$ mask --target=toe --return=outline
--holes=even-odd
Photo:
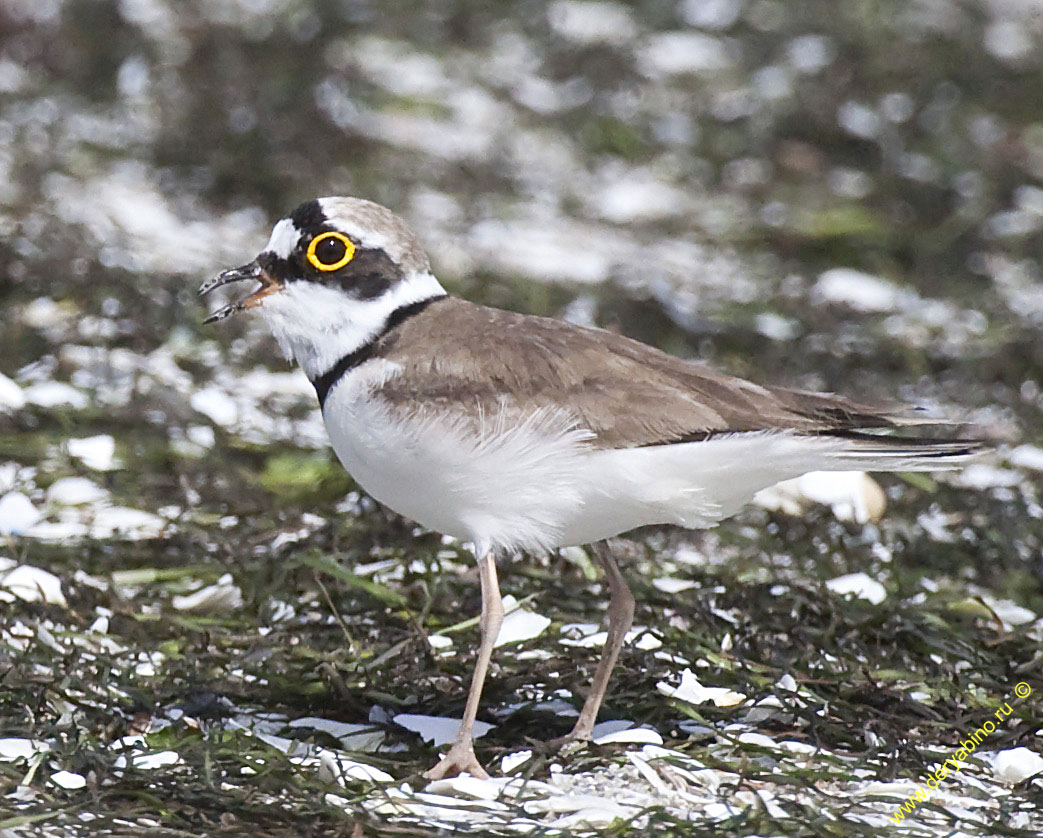
[[[453,747],[447,755],[437,764],[423,775],[427,780],[436,780],[465,773],[480,779],[489,779],[489,774],[478,761],[473,750]]]

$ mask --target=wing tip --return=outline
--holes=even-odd
[[[826,434],[852,443],[851,447],[837,454],[843,459],[871,460],[883,466],[889,463],[905,463],[907,468],[940,469],[956,467],[986,454],[995,448],[988,440],[978,438],[964,439],[949,439],[883,435],[849,431],[837,431]]]

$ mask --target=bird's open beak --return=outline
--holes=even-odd
[[[238,312],[257,306],[263,298],[282,289],[282,284],[273,278],[261,265],[257,259],[247,265],[227,270],[204,283],[199,290],[199,295],[205,295],[217,288],[228,284],[245,280],[255,280],[261,283],[260,287],[252,293],[214,312],[203,321],[205,324],[220,321]]]

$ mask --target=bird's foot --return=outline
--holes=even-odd
[[[437,780],[465,773],[480,779],[489,779],[489,774],[478,761],[475,755],[472,742],[454,743],[449,752],[432,768],[423,774],[424,778],[428,780]]]

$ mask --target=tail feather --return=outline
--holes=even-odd
[[[896,436],[887,436],[855,431],[843,430],[826,432],[823,436],[842,439],[850,445],[832,454],[833,458],[843,461],[847,467],[868,470],[903,471],[927,471],[957,468],[988,450],[988,446],[983,440],[952,440]]]

